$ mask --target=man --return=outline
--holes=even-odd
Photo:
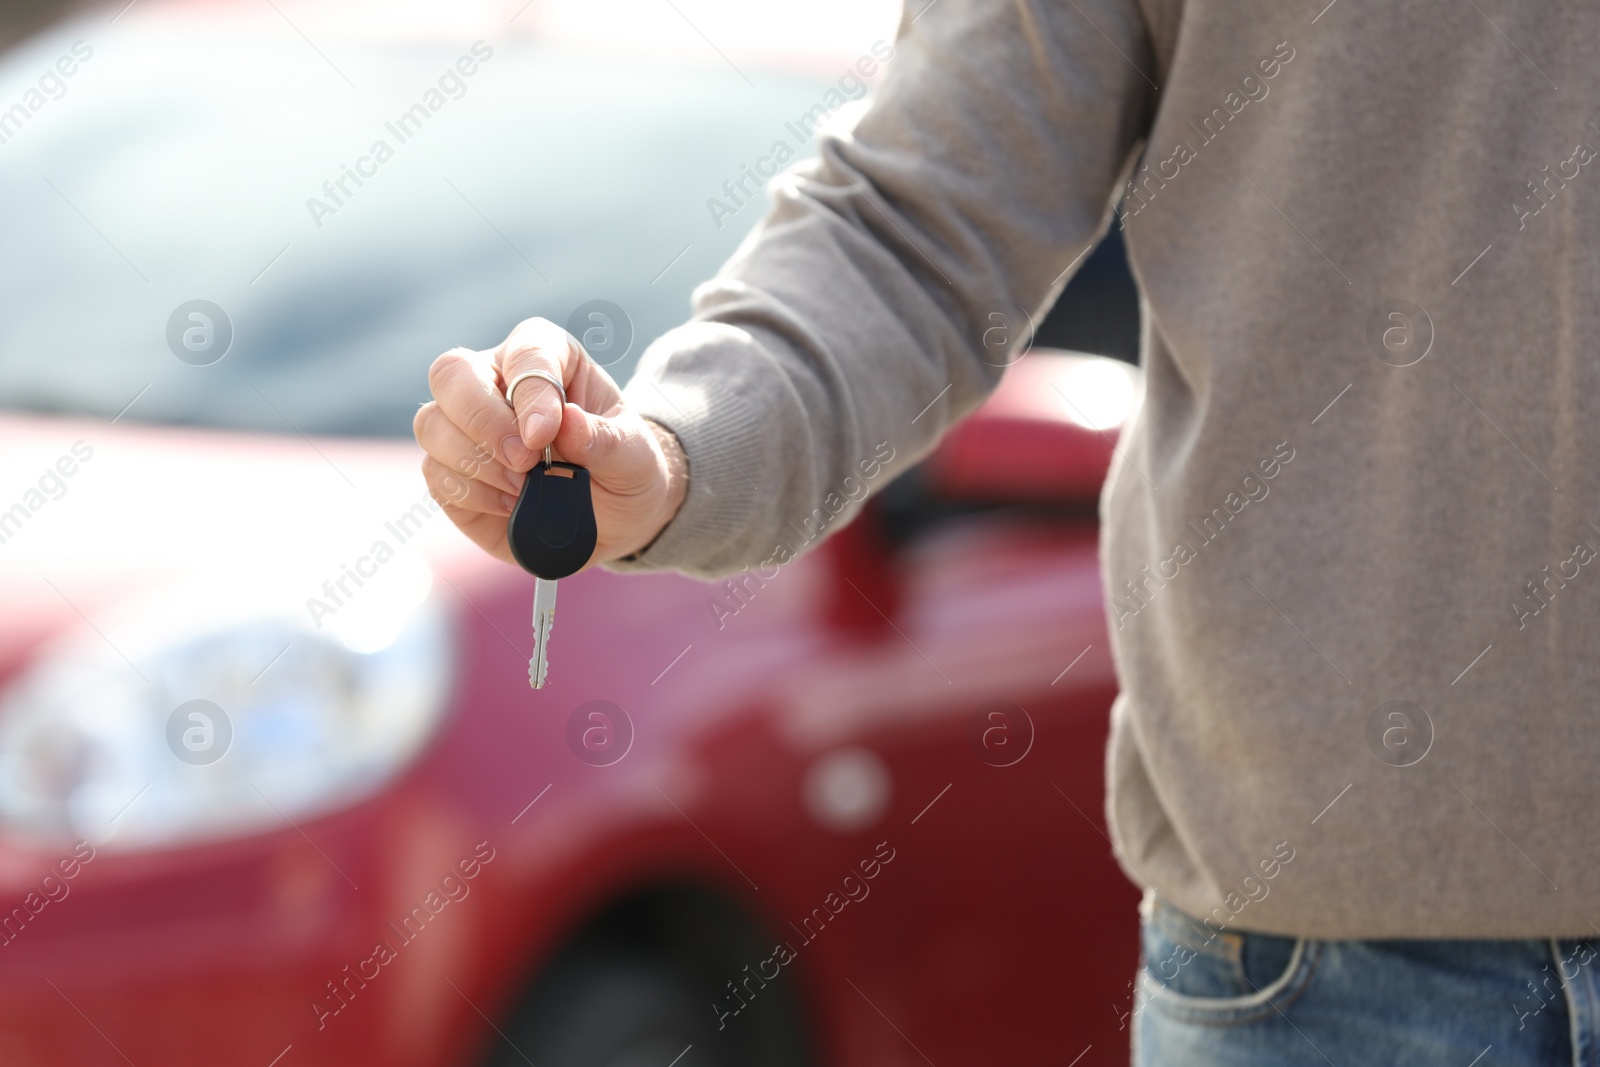
[[[1599,737],[1592,721],[1600,648],[1600,418],[1600,192],[1595,7],[1559,4],[1536,13],[1501,1],[1255,0],[940,0],[906,16],[892,72],[856,130],[822,138],[819,158],[774,182],[774,209],[717,278],[697,291],[695,320],[656,341],[622,394],[553,325],[528,321],[495,351],[441,356],[417,428],[435,490],[482,445],[494,454],[450,513],[468,535],[501,558],[510,497],[544,444],[594,472],[603,562],[619,570],[664,567],[717,576],[757,562],[789,518],[810,512],[884,433],[904,467],[982,399],[999,373],[982,339],[994,316],[1046,308],[1120,205],[1144,305],[1146,401],[1102,498],[1104,575],[1123,692],[1114,709],[1108,806],[1120,861],[1147,890],[1135,1060],[1148,1064],[1600,1064],[1600,989],[1590,936],[1600,934]],[[506,406],[501,386],[530,368],[561,375],[573,404],[531,379]]]

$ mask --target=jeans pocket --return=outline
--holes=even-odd
[[[1317,942],[1306,939],[1216,928],[1182,912],[1157,896],[1141,927],[1142,960],[1139,991],[1142,1008],[1153,1008],[1181,1020],[1212,1025],[1235,1025],[1265,1017],[1300,995],[1311,978],[1319,954]]]

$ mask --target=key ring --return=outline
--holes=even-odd
[[[506,402],[515,408],[513,398],[516,387],[524,381],[530,379],[540,379],[554,386],[558,390],[563,410],[567,402],[564,385],[555,375],[543,370],[530,370],[520,374],[509,383],[505,393]],[[547,468],[553,464],[552,448],[548,443],[544,450],[544,461]]]

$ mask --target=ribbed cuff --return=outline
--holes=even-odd
[[[771,472],[763,454],[772,448],[761,414],[736,390],[728,375],[672,373],[665,360],[645,361],[623,391],[627,404],[637,413],[668,428],[677,436],[687,458],[688,490],[677,515],[648,547],[632,556],[604,564],[609,569],[621,572],[673,569],[704,577],[716,577],[741,570],[747,563],[740,551],[761,511],[762,490],[756,479]]]

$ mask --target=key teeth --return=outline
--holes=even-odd
[[[548,671],[548,650],[553,624],[556,591],[555,582],[541,579],[537,582],[533,608],[534,650],[529,662],[529,682],[531,688],[537,690],[545,687]]]

